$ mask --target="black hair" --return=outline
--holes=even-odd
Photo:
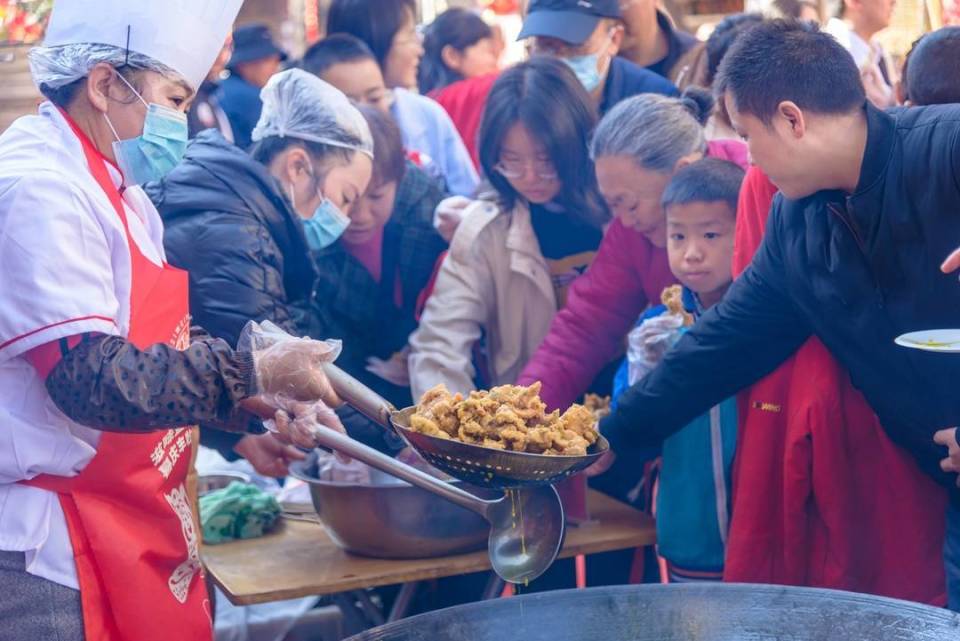
[[[763,22],[763,16],[758,13],[740,13],[727,16],[719,23],[706,41],[705,48],[707,59],[707,74],[706,78],[707,86],[711,85],[715,78],[717,71],[722,60],[736,40],[749,29]]]
[[[331,67],[337,64],[369,60],[376,62],[376,58],[371,50],[363,41],[356,37],[345,33],[338,33],[326,37],[310,46],[305,52],[299,65],[302,69],[317,76],[321,76]]]
[[[39,90],[44,97],[56,106],[65,110],[85,88],[88,78],[85,76],[62,86],[54,88],[45,83],[40,83]],[[142,88],[139,71],[141,70],[128,65],[123,65],[114,68],[120,74],[138,91],[142,93]],[[130,101],[137,99],[131,94]]]
[[[288,136],[268,136],[254,143],[249,152],[252,158],[264,165],[268,165],[281,153],[292,147],[302,147],[317,164],[316,170],[322,175],[334,164],[348,164],[351,160],[356,151],[344,148],[304,140]]]
[[[390,182],[400,182],[405,174],[406,166],[406,157],[401,133],[399,127],[391,116],[372,106],[357,106],[367,122],[373,141],[373,175],[370,183],[371,187],[378,187]]]
[[[593,164],[588,153],[588,139],[598,120],[591,99],[568,66],[554,57],[536,56],[501,73],[488,96],[479,131],[479,160],[485,175],[497,193],[504,208],[512,208],[520,196],[509,183],[494,167],[498,164],[504,138],[514,123],[522,123],[533,137],[544,146],[557,172],[561,186],[557,201],[571,214],[597,227],[603,226],[609,216],[598,189]]]
[[[333,0],[328,11],[326,29],[327,34],[346,33],[357,37],[369,47],[378,63],[382,68],[391,49],[395,35],[402,27],[409,13],[416,20],[416,9],[415,0]]]
[[[960,26],[948,26],[929,33],[919,39],[911,50],[905,63],[903,73],[906,97],[915,105],[927,105],[960,103]]]
[[[443,88],[463,78],[460,74],[447,66],[443,59],[442,52],[448,46],[462,52],[484,39],[492,37],[492,29],[478,15],[465,9],[453,8],[442,13],[426,28],[423,44],[425,53],[420,63],[418,78],[419,89],[422,94],[427,94],[434,90]]]
[[[812,23],[792,20],[773,20],[764,22],[746,31],[734,44],[721,62],[713,88],[718,96],[729,94],[737,110],[755,117],[765,124],[770,123],[781,102],[792,101],[801,109],[815,113],[832,115],[847,114],[863,106],[866,98],[859,70],[848,52],[831,36]]]
[[[724,160],[713,158],[704,158],[682,168],[675,173],[668,184],[661,199],[661,205],[665,210],[671,206],[688,204],[698,202],[724,202],[736,213],[740,188],[745,175],[744,170],[737,164]]]

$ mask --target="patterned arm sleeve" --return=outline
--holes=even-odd
[[[239,402],[256,394],[252,354],[233,351],[226,342],[208,337],[196,338],[187,350],[181,351],[160,344],[141,350],[120,336],[90,335],[64,355],[47,377],[46,386],[53,401],[66,416],[81,424],[106,431],[139,432],[170,428],[203,422],[219,429],[236,432],[256,432],[262,429],[252,415],[239,408]]]

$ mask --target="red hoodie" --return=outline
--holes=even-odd
[[[461,136],[468,150],[476,168],[480,169],[478,148],[479,144],[478,135],[481,121],[488,94],[497,78],[497,72],[486,75],[458,81],[430,94],[447,112]]]
[[[725,581],[798,585],[850,590],[939,605],[946,603],[942,550],[947,494],[887,437],[871,407],[851,383],[848,375],[818,340],[812,339],[774,373],[739,395],[740,426],[734,467],[732,515],[725,568]],[[758,168],[751,167],[744,182],[739,203],[734,260],[734,275],[742,273],[758,249],[776,188]]]

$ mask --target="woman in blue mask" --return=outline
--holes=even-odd
[[[131,639],[159,641],[169,638],[212,641],[211,610],[200,561],[192,465],[198,438],[189,426],[198,423],[242,434],[264,431],[261,421],[283,407],[305,416],[306,405],[278,401],[308,401],[318,419],[317,399],[336,402],[320,366],[332,357],[336,346],[309,340],[241,350],[190,327],[187,274],[166,262],[161,219],[140,184],[170,174],[183,155],[187,131],[184,113],[222,45],[241,4],[239,0],[198,0],[188,3],[138,3],[135,11],[123,0],[56,0],[43,45],[30,52],[31,73],[46,100],[35,114],[19,119],[0,136],[0,543],[0,639]],[[287,431],[286,437],[303,446],[313,445],[313,438]],[[304,207],[317,208],[321,199],[312,195]],[[343,429],[328,410],[327,426]]]
[[[183,162],[164,178],[146,188],[164,220],[166,231],[164,242],[170,262],[189,271],[191,311],[196,322],[213,335],[234,344],[248,319],[270,320],[295,335],[312,335],[307,313],[317,281],[317,271],[310,254],[334,246],[349,224],[348,212],[361,199],[371,178],[373,143],[366,121],[339,91],[312,75],[295,68],[273,76],[262,92],[264,107],[254,134],[255,145],[248,153],[228,142],[215,130],[204,131],[190,144]],[[300,454],[268,435],[258,436],[224,433],[201,426],[201,439],[229,459],[245,456],[261,474],[286,476],[287,464]]]

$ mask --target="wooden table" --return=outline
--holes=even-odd
[[[319,524],[285,519],[276,531],[261,538],[202,547],[202,559],[213,580],[234,604],[247,605],[310,596],[318,596],[490,570],[487,551],[432,559],[402,560],[371,559],[348,554],[334,544]],[[651,518],[592,489],[587,496],[592,521],[580,526],[568,526],[565,543],[559,558],[645,546],[655,543],[655,526]]]

